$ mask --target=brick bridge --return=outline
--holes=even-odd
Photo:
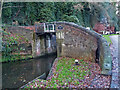
[[[32,49],[32,53],[34,57],[46,54],[47,53],[55,52],[57,49],[57,55],[58,57],[63,56],[70,57],[78,59],[83,59],[88,60],[92,62],[95,62],[99,64],[102,70],[102,74],[111,75],[111,71],[112,63],[111,55],[108,43],[107,42],[101,35],[92,30],[89,30],[83,27],[77,25],[73,23],[65,22],[53,22],[51,23],[47,23],[35,24],[35,29],[33,34]]]

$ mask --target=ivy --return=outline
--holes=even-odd
[[[14,35],[9,32],[3,31],[3,38],[2,47],[3,45],[2,50],[2,62],[7,61],[9,61],[10,59],[10,61],[18,59],[22,59],[25,57],[21,57],[20,52],[22,49],[19,49],[19,45],[23,43],[24,43],[28,44],[28,40],[23,36],[18,35]]]

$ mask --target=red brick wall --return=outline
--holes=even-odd
[[[105,27],[105,25],[100,23],[96,23],[98,24],[95,24],[94,28],[92,29],[98,33],[103,34],[102,31],[109,31],[113,33],[114,31],[115,33],[114,29],[115,31],[115,27],[113,26]]]

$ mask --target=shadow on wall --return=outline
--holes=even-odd
[[[41,56],[47,54],[56,52],[56,38],[55,33],[43,33],[43,31],[41,35],[40,33],[42,32],[38,33],[37,31],[37,33],[33,33],[34,35],[33,41],[32,44],[32,56],[35,57]]]

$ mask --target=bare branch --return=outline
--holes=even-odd
[[[24,7],[22,6],[5,6],[7,7],[3,7],[2,9],[12,7]]]
[[[3,0],[1,0],[0,5],[0,18],[1,20],[2,10]]]

